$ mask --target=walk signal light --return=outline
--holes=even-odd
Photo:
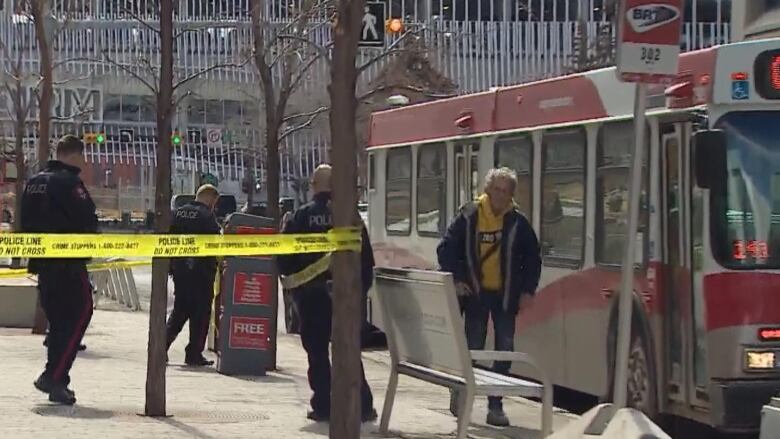
[[[403,21],[399,18],[392,18],[387,20],[385,24],[385,28],[388,33],[400,33],[404,30],[404,26]]]
[[[177,146],[181,144],[182,142],[182,138],[179,132],[175,131],[174,131],[171,137],[171,141],[174,146]]]
[[[83,137],[84,143],[89,144],[102,144],[106,142],[106,138],[104,133],[85,133]]]

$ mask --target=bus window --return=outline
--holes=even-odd
[[[387,154],[386,185],[386,229],[389,234],[400,235],[408,235],[411,230],[411,168],[412,164],[411,155],[411,148],[407,146],[388,150]]]
[[[577,128],[552,131],[545,133],[543,140],[542,201],[542,214],[541,237],[543,254],[545,263],[554,259],[569,265],[579,266],[583,257],[584,242],[585,160],[586,139],[585,130]]]
[[[417,206],[416,210],[417,222],[417,230],[420,235],[430,235],[439,236],[443,233],[445,224],[447,184],[446,171],[446,150],[444,144],[421,146],[418,151],[417,190]]]
[[[629,213],[628,206],[631,165],[635,139],[632,121],[604,124],[599,133],[597,152],[596,223],[595,245],[596,261],[601,264],[612,265],[620,265],[623,259],[626,231]],[[643,170],[640,211],[638,230],[641,245],[640,250],[644,248],[648,220],[647,209],[647,168],[649,149],[649,139],[648,137],[643,162]],[[636,260],[636,264],[642,264],[643,260]],[[645,257],[644,250],[641,257]]]
[[[532,222],[532,195],[533,191],[532,184],[533,180],[532,173],[533,142],[529,136],[500,137],[496,143],[495,155],[497,167],[508,167],[516,172],[518,184],[514,196],[514,200],[528,220]]]

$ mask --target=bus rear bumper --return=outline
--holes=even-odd
[[[759,430],[761,421],[761,411],[763,406],[769,403],[771,398],[780,395],[780,380],[729,380],[727,381],[716,381],[711,384],[710,398],[711,406],[711,422],[716,429],[726,432],[755,432]]]

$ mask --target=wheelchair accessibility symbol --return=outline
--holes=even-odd
[[[749,82],[742,80],[738,80],[736,81],[732,81],[732,91],[731,95],[733,100],[749,100]]]

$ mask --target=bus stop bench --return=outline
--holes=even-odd
[[[376,268],[375,294],[379,301],[391,359],[391,373],[380,424],[380,434],[387,434],[398,383],[399,375],[405,375],[460,392],[457,439],[465,439],[472,411],[475,396],[518,396],[542,399],[541,431],[543,437],[550,435],[552,426],[552,387],[545,373],[528,354],[518,352],[470,351],[467,347],[463,321],[459,311],[454,284],[450,274],[438,272],[387,268]],[[518,362],[528,364],[537,370],[542,384],[473,367],[473,361],[488,361],[492,360]]]

